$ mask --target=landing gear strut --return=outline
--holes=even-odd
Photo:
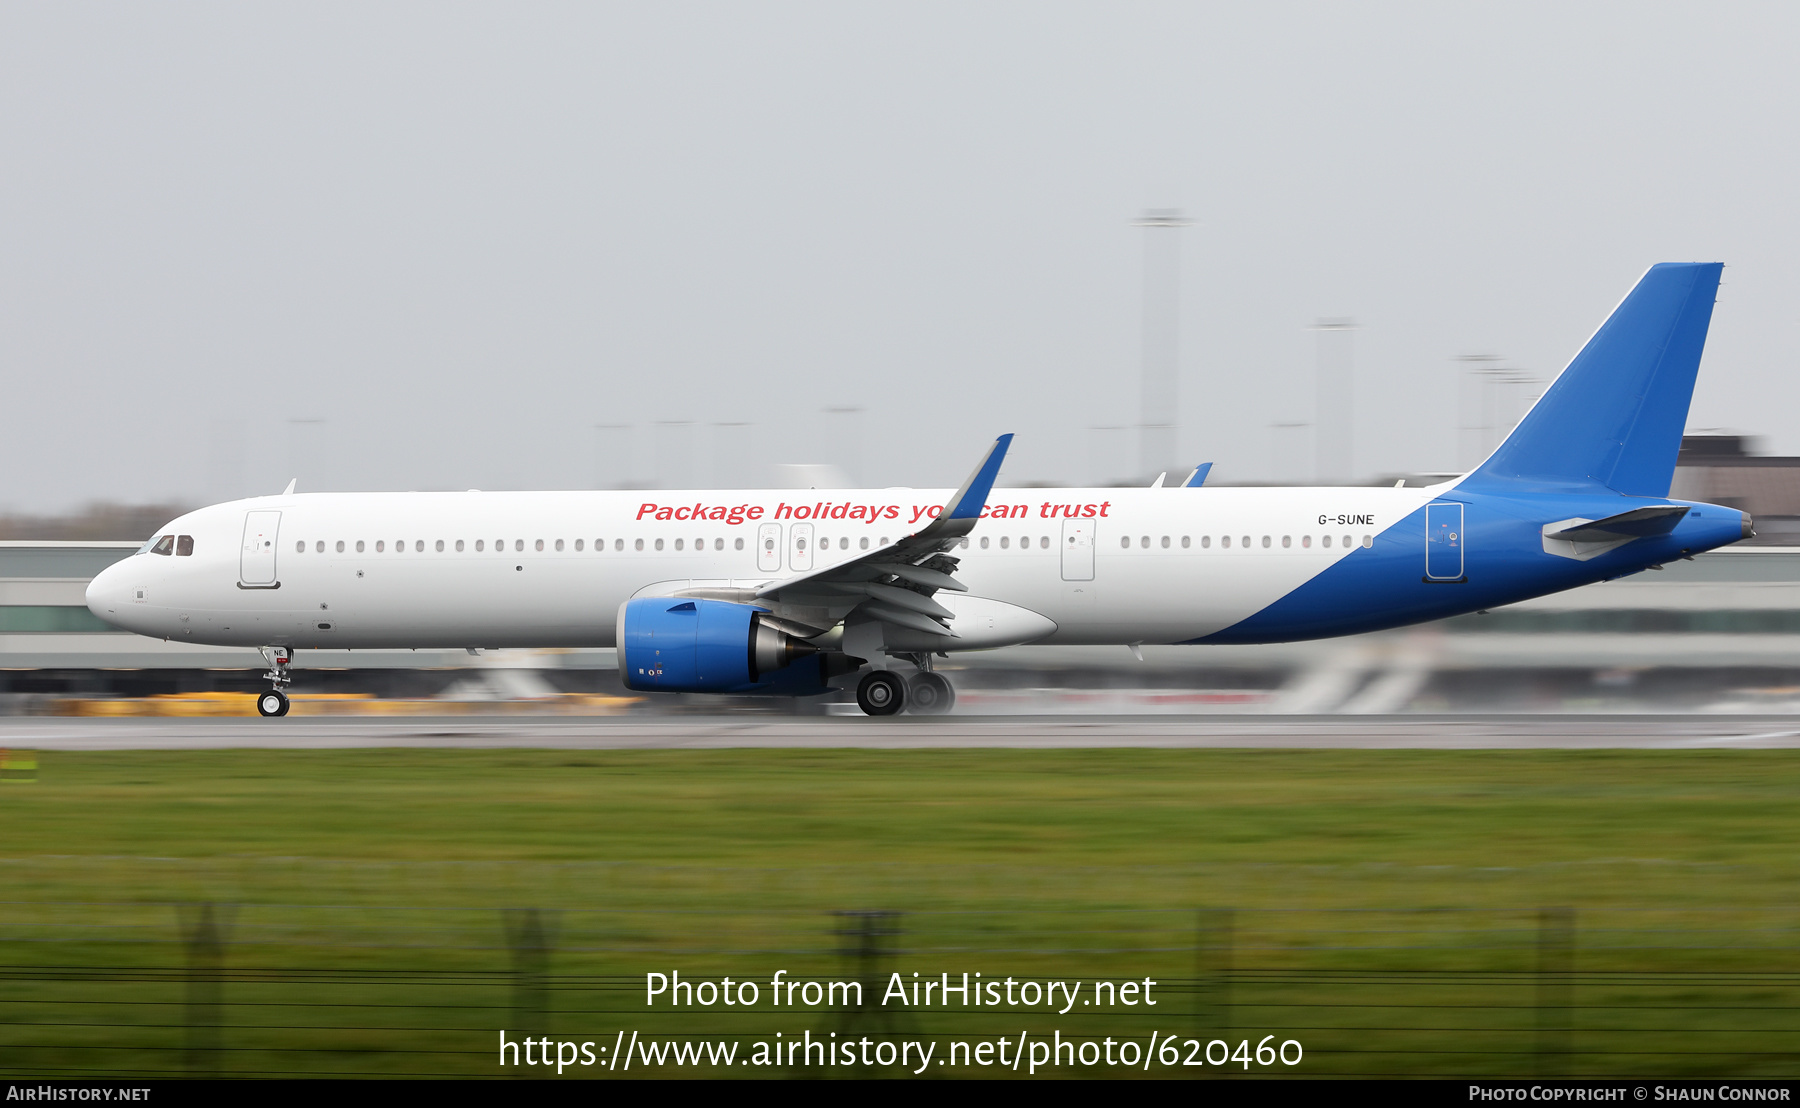
[[[857,689],[857,703],[864,713],[871,716],[884,716],[897,714],[905,707],[907,696],[907,684],[895,673],[885,670],[874,670],[862,678]]]
[[[288,714],[290,701],[282,689],[292,681],[289,669],[292,659],[292,649],[285,647],[263,647],[260,652],[272,668],[262,676],[273,683],[273,689],[257,696],[257,708],[262,717],[279,717]]]

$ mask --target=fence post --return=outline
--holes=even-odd
[[[1572,1001],[1575,911],[1572,907],[1541,908],[1538,914],[1536,996],[1536,1048],[1537,1076],[1558,1076],[1566,1074],[1572,1059],[1573,1005]]]
[[[541,1035],[549,1032],[547,984],[548,958],[554,936],[554,919],[552,914],[535,908],[504,910],[503,921],[512,964],[513,986],[511,1018],[513,1027],[524,1034]]]
[[[858,1001],[839,1007],[834,1028],[840,1040],[851,1035],[889,1035],[908,1029],[904,1006],[898,1010],[881,1002],[886,985],[885,965],[894,951],[893,942],[901,933],[899,912],[888,910],[832,911],[837,923],[833,932],[839,939],[839,954],[846,964],[848,975],[860,983]]]
[[[1196,952],[1195,1007],[1194,1012],[1195,1028],[1204,1038],[1221,1037],[1231,1028],[1234,910],[1227,908],[1199,910]]]
[[[185,1068],[190,1076],[218,1076],[222,1044],[222,993],[224,934],[229,921],[220,917],[227,915],[211,902],[177,905],[178,923],[185,954]]]

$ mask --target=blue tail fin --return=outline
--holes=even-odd
[[[1627,495],[1667,496],[1723,266],[1719,263],[1663,263],[1652,267],[1492,456],[1471,474],[1465,485],[1491,479],[1553,485],[1598,484]]]

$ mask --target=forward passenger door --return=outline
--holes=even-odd
[[[240,561],[240,586],[246,588],[278,588],[277,569],[277,549],[281,511],[259,510],[246,513]]]

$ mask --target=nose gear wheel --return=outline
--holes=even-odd
[[[271,668],[262,676],[274,685],[270,691],[257,695],[257,710],[262,717],[279,717],[287,715],[290,707],[289,699],[283,690],[293,680],[289,671],[292,662],[293,650],[287,647],[264,647],[259,650]]]

